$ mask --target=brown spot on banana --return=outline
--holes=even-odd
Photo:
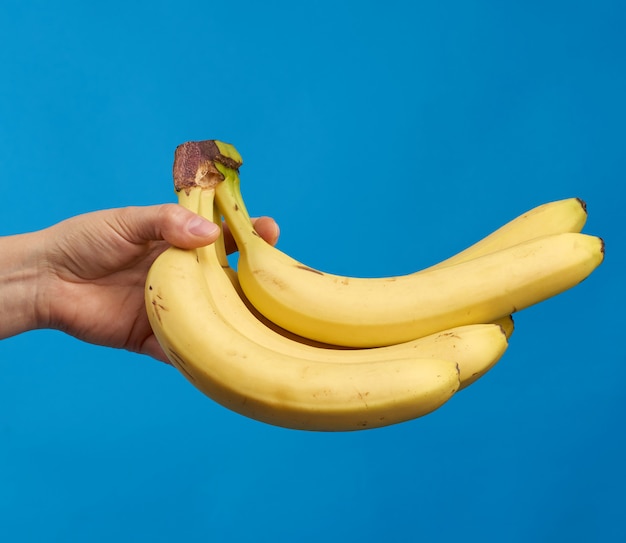
[[[167,349],[175,366],[180,371],[192,382],[195,383],[196,381],[195,377],[190,373],[186,367],[186,364],[181,356],[177,352],[170,348]]]
[[[161,318],[160,311],[168,311],[167,307],[157,301],[153,299],[151,303],[154,309],[155,317],[156,315],[157,319],[160,323],[162,322]]]
[[[320,271],[310,267],[303,265],[297,265],[296,267],[303,270],[318,274],[323,276],[325,274],[324,273]]]
[[[287,288],[287,285],[272,276],[266,279],[268,279],[272,281],[278,288],[283,289]],[[262,269],[257,269],[252,271],[256,275],[264,276],[266,277],[268,275],[266,271]]]
[[[369,409],[369,406],[367,402],[366,398],[369,394],[369,392],[362,393],[358,390],[356,390],[358,398],[362,401],[365,408],[365,409]]]

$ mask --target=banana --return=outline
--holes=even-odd
[[[543,236],[568,232],[575,233],[581,232],[587,220],[587,209],[586,204],[581,198],[568,198],[542,204],[515,218],[464,250],[426,269],[431,270],[468,261],[474,258],[495,252]],[[420,273],[424,270],[414,273]]]
[[[567,198],[539,205],[510,221],[474,244],[449,258],[425,269],[432,270],[450,265],[457,264],[533,239],[547,235],[570,232],[580,232],[586,223],[587,217],[587,209],[586,204],[581,198]],[[250,311],[267,326],[296,341],[318,346],[338,348],[342,347],[319,342],[296,334],[278,326],[263,315],[249,302],[240,286],[236,270],[230,268],[225,255],[222,263],[240,296],[246,303]],[[514,322],[510,315],[494,320],[493,323],[501,326],[507,338],[510,338],[514,330]],[[461,375],[462,389],[466,386],[462,363]],[[483,372],[477,372],[476,375],[483,375]],[[421,273],[426,270],[422,270],[414,273]],[[219,220],[220,216],[213,219]]]
[[[197,251],[170,247],[158,257],[149,270],[145,288],[146,308],[153,331],[171,362],[196,387],[219,404],[250,418],[286,428],[321,431],[347,431],[379,427],[410,420],[430,413],[448,401],[460,387],[459,369],[456,362],[428,357],[390,358],[346,364],[296,357],[269,348],[252,341],[238,329],[238,323],[226,321],[220,313],[221,301],[216,299],[219,293],[210,288]],[[211,189],[188,190],[191,198],[212,193]]]
[[[511,315],[507,315],[507,316],[499,318],[500,319],[496,319],[491,323],[500,326],[505,335],[508,341],[512,335],[514,331],[515,327],[514,321]]]
[[[238,287],[236,274],[228,265],[223,244],[225,240],[221,237],[213,244],[197,249],[198,259],[204,275],[206,285],[217,312],[223,320],[234,325],[241,334],[262,346],[290,356],[312,360],[337,363],[353,363],[383,361],[389,359],[418,358],[434,358],[454,361],[459,368],[462,389],[488,371],[502,357],[508,346],[507,340],[512,332],[512,320],[509,316],[494,324],[479,324],[464,326],[442,331],[420,339],[385,347],[349,350],[325,344],[315,345],[276,327],[258,315],[250,305],[246,303]],[[216,220],[214,205],[214,191],[197,188],[179,191],[178,198],[181,205],[211,220]]]
[[[575,286],[590,274],[603,261],[604,245],[600,238],[573,232],[546,235],[467,259],[467,254],[442,266],[403,276],[382,278],[358,278],[333,275],[306,266],[265,242],[255,232],[241,195],[237,168],[242,161],[232,146],[219,148],[232,161],[229,167],[217,162],[216,167],[225,179],[216,186],[217,205],[235,238],[240,253],[237,272],[243,291],[252,304],[271,321],[293,333],[326,343],[354,347],[372,347],[405,342],[456,326],[492,321],[545,300]],[[493,240],[485,246],[491,251],[499,244]],[[577,207],[585,207],[577,200]]]
[[[568,232],[580,232],[586,223],[587,217],[586,203],[581,198],[567,198],[540,205],[515,218],[466,249],[426,269],[432,270],[450,265],[457,264],[542,236]],[[225,254],[222,263],[240,296],[246,303],[250,311],[267,326],[296,341],[303,342],[317,346],[337,348],[341,346],[334,346],[303,337],[280,327],[265,317],[249,302],[240,286],[236,271],[229,267]],[[514,331],[513,319],[509,316],[492,321],[502,327],[508,340]],[[462,370],[462,387],[464,382]],[[215,221],[221,217],[214,217]]]

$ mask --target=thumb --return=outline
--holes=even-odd
[[[185,249],[192,249],[213,243],[219,237],[220,227],[212,222],[177,204],[163,204],[152,206],[127,208],[125,216],[126,230],[137,241],[165,240],[170,244]]]

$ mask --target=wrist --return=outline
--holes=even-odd
[[[44,237],[42,231],[0,238],[0,339],[8,337],[30,330],[45,327],[47,312],[42,285],[45,274]]]

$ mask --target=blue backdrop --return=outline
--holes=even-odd
[[[625,356],[620,337],[624,326],[624,183],[626,167],[626,8],[622,1],[351,1],[108,1],[4,0],[0,9],[0,235],[40,229],[75,214],[103,208],[174,201],[170,171],[175,146],[187,140],[215,138],[234,143],[244,158],[241,183],[251,213],[274,215],[282,227],[280,248],[312,266],[349,275],[388,275],[413,271],[453,254],[524,211],[547,201],[576,196],[586,199],[590,215],[585,231],[605,237],[607,252],[605,263],[579,287],[519,314],[508,353],[488,375],[428,417],[389,428],[349,434],[316,434],[274,428],[233,414],[204,397],[170,367],[141,356],[85,344],[55,331],[35,331],[0,342],[0,540],[9,542],[392,541],[578,542],[626,540]]]

